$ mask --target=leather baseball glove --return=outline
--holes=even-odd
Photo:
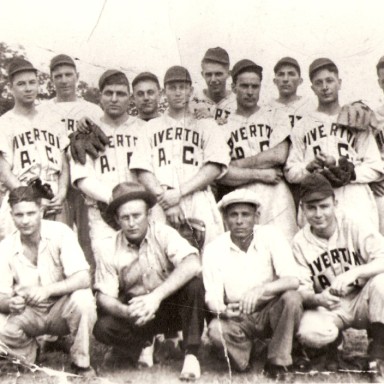
[[[76,131],[69,135],[70,141],[70,148],[72,157],[75,161],[80,163],[84,165],[86,161],[86,154],[89,154],[94,160],[98,157],[100,153],[104,151],[106,146],[109,142],[108,138],[100,128],[99,126],[88,121],[87,122],[89,129],[88,133]]]
[[[362,101],[360,100],[343,106],[340,111],[337,119],[337,123],[352,129],[359,130],[377,129],[378,123],[377,119],[372,109]]]
[[[324,168],[320,173],[327,178],[333,188],[338,188],[348,184],[352,181],[356,179],[355,167],[353,163],[349,161],[346,157],[341,157],[338,162],[338,166],[331,166],[328,168]]]
[[[108,204],[104,203],[105,202],[98,201],[97,204],[99,210],[102,218],[108,225],[116,231],[120,229],[120,227],[117,223],[114,217],[107,213]]]

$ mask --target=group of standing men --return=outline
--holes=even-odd
[[[180,66],[169,67],[164,77],[164,94],[170,107],[161,115],[158,110],[161,87],[157,76],[149,72],[139,73],[132,82],[132,94],[139,116],[128,116],[131,86],[124,72],[110,68],[99,78],[100,108],[75,96],[78,76],[74,59],[62,54],[51,59],[50,70],[57,97],[36,107],[35,102],[38,90],[37,70],[26,59],[16,58],[10,64],[7,75],[16,106],[0,118],[0,181],[2,185],[0,263],[0,312],[8,315],[0,334],[0,339],[15,353],[34,363],[41,335],[72,335],[73,341],[70,352],[75,372],[92,375],[89,352],[90,335],[113,348],[105,360],[143,362],[152,366],[154,338],[160,332],[171,338],[181,328],[185,356],[180,379],[194,380],[200,377],[198,354],[206,317],[209,336],[214,346],[225,349],[235,370],[247,370],[255,337],[270,337],[265,374],[274,377],[286,377],[291,369],[293,344],[315,348],[337,345],[341,331],[350,326],[369,329],[371,360],[376,363],[375,380],[384,380],[384,237],[383,176],[381,116],[360,102],[341,108],[338,97],[341,81],[336,63],[325,57],[314,60],[309,69],[310,84],[319,102],[313,111],[308,100],[296,94],[302,80],[299,62],[288,56],[278,61],[274,68],[279,97],[260,106],[259,99],[264,69],[247,58],[230,67],[229,54],[219,47],[206,50],[200,67],[208,88],[194,93],[189,70]],[[384,58],[376,65],[380,87],[384,85]],[[89,263],[95,271],[92,297]],[[232,76],[232,90],[227,89],[227,79]],[[71,228],[76,229],[80,247]],[[187,231],[189,242],[183,237]]]

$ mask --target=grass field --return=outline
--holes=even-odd
[[[0,377],[0,384],[61,384],[68,383],[103,384],[114,383],[118,384],[139,383],[167,384],[180,383],[178,376],[181,370],[182,360],[171,360],[164,363],[155,364],[153,368],[139,369],[128,366],[121,369],[102,369],[101,365],[106,347],[93,340],[92,365],[98,370],[98,379],[87,381],[81,378],[51,376],[42,372],[21,372],[17,366],[8,363],[1,366]],[[264,363],[263,358],[255,359],[252,369],[244,374],[230,373],[225,360],[221,360],[212,355],[210,347],[204,337],[204,343],[200,353],[200,359],[202,371],[202,375],[198,383],[203,384],[219,384],[232,383],[237,384],[268,383],[273,381],[267,379],[260,373]],[[296,374],[293,382],[302,383],[361,383],[370,381],[367,373],[339,372],[329,372],[319,371],[308,374]],[[348,358],[355,357],[355,361],[366,355],[367,341],[365,332],[353,330],[346,331],[343,356]],[[69,363],[68,355],[61,352],[54,352],[45,354],[43,365],[61,371],[68,371]]]

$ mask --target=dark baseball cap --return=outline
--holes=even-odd
[[[330,183],[326,177],[319,173],[312,173],[303,179],[300,185],[300,198],[301,202],[306,202],[304,203],[322,200],[326,198],[334,195],[334,191]]]
[[[379,60],[376,66],[377,70],[384,67],[384,56],[382,56]]]
[[[8,66],[8,76],[9,78],[13,77],[16,73],[23,72],[31,71],[36,73],[37,69],[32,65],[32,63],[25,59],[20,57],[15,57],[17,58],[12,59]]]
[[[50,66],[50,71],[52,72],[57,66],[62,65],[68,65],[73,66],[76,70],[76,66],[74,60],[69,56],[65,54],[60,54],[55,56],[51,59]]]
[[[191,84],[192,82],[191,77],[187,69],[181,66],[171,66],[166,72],[164,78],[164,85],[170,82],[180,81],[181,82],[186,82]]]
[[[233,67],[231,71],[232,78],[234,82],[235,82],[239,74],[244,73],[242,72],[249,71],[254,72],[259,75],[260,79],[262,79],[262,74],[263,68],[252,61],[248,59],[243,59],[239,61],[233,66]]]
[[[115,75],[122,75],[122,78],[124,78],[124,81],[128,87],[129,89],[129,83],[128,79],[125,74],[121,71],[116,69],[109,69],[102,74],[99,80],[99,90],[102,91],[104,87],[106,80],[111,77]]]
[[[226,50],[220,47],[217,47],[213,48],[209,48],[206,52],[203,58],[203,61],[210,61],[215,62],[226,65],[229,65],[230,61],[229,60],[229,56]]]
[[[290,65],[294,67],[298,70],[299,75],[301,74],[301,70],[299,64],[296,59],[295,59],[291,57],[283,57],[278,61],[274,67],[274,73],[276,74],[280,68],[281,67],[284,65]]]
[[[316,72],[321,69],[325,67],[333,67],[338,71],[336,64],[331,60],[328,58],[320,58],[316,59],[310,64],[309,69],[309,76],[311,80]]]
[[[159,88],[160,88],[160,84],[157,76],[154,74],[150,72],[144,72],[140,73],[133,79],[132,84],[133,89],[137,83],[138,84],[140,81],[149,80],[150,80],[156,83]]]

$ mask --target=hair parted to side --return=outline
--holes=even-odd
[[[102,89],[100,89],[101,93],[105,87],[109,85],[123,85],[127,86],[128,92],[130,92],[130,88],[129,83],[125,75],[121,73],[117,73],[108,77],[107,77],[103,83]]]
[[[41,198],[42,200],[41,194],[36,191],[33,187],[29,186],[22,186],[14,189],[10,192],[8,201],[11,207],[21,202],[33,202],[40,206],[41,204]]]

